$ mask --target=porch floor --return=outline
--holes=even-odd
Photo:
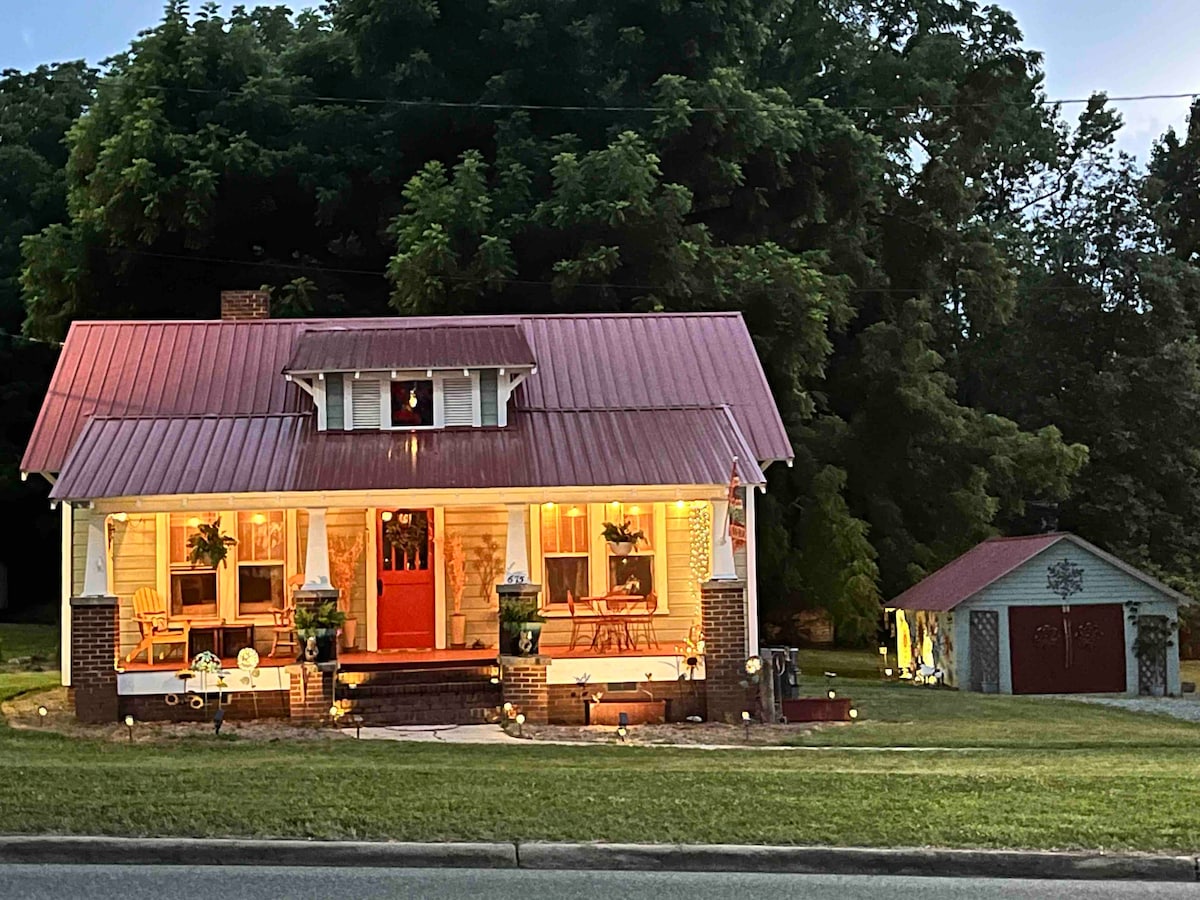
[[[383,668],[392,669],[445,667],[493,664],[497,658],[497,649],[432,649],[427,650],[363,651],[344,651],[339,653],[339,661],[344,668],[357,669]],[[579,646],[571,649],[566,646],[542,645],[540,653],[553,659],[596,659],[626,657],[659,657],[676,655],[673,647],[666,646],[602,652]],[[183,667],[185,660],[171,659],[148,663],[140,660],[123,664],[122,670],[128,672],[177,670]],[[290,665],[296,661],[293,655],[276,657],[261,657],[260,669]],[[222,658],[222,663],[229,671],[237,668],[236,658]]]

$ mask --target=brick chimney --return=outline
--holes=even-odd
[[[270,317],[270,295],[268,291],[260,290],[221,291],[221,320],[265,319]]]

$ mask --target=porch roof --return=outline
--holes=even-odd
[[[332,326],[309,329],[300,334],[284,372],[300,372],[477,367],[533,367],[536,363],[532,350],[516,324],[459,325],[414,327],[399,324],[388,327],[360,327]]]
[[[739,459],[739,475],[745,484],[761,484],[765,478],[727,406],[664,409],[600,410],[516,410],[508,427],[370,432],[318,432],[311,414],[92,419],[76,441],[51,492],[51,499],[74,502],[119,497],[277,492],[562,487],[592,487],[612,485],[711,485],[727,483],[734,456]]]

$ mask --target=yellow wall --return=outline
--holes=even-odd
[[[502,579],[507,535],[507,512],[504,506],[477,506],[473,507],[447,507],[444,512],[443,552],[447,535],[456,534],[462,536],[467,566],[467,583],[463,595],[462,610],[466,615],[466,644],[470,647],[477,639],[490,648],[496,646],[497,634],[496,597],[493,584],[483,585],[475,568],[476,552],[488,537],[494,540],[499,561],[498,578]],[[450,616],[453,611],[453,601],[447,586],[446,607],[446,633],[449,646],[451,632]]]
[[[110,519],[111,553],[110,581],[113,592],[119,599],[120,633],[121,655],[130,652],[140,639],[140,630],[132,618],[132,596],[141,587],[157,588],[157,553],[156,516],[152,514],[136,515],[131,513],[125,523]]]

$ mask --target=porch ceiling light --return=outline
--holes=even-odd
[[[381,517],[382,521],[386,522],[391,521],[393,517],[393,513],[390,511],[385,511],[381,513]]]
[[[356,380],[360,379],[361,372],[357,371],[353,373],[353,378]]]
[[[418,399],[414,388],[410,388],[410,392],[408,400],[408,405],[413,409],[417,408],[418,403]]]
[[[397,378],[397,371],[393,369],[394,370],[391,370],[390,376],[392,380],[396,380]]]
[[[542,504],[543,509],[549,510],[553,510],[556,504],[552,501],[548,501]]]
[[[187,520],[187,526],[194,528],[198,527],[200,524],[200,519],[197,517],[192,517]]]
[[[322,381],[326,380],[323,372],[319,372],[317,375],[318,380]]]
[[[128,514],[124,512],[119,512],[112,515],[113,520],[119,522],[126,522],[128,519]]]
[[[676,508],[681,510],[685,508],[685,501],[680,499],[675,502]]]
[[[426,371],[426,378],[432,378],[433,374],[433,370],[431,368],[427,368]]]
[[[576,506],[571,506],[565,515],[572,518],[579,517],[583,515],[582,511]]]
[[[266,523],[266,518],[265,514],[261,513],[257,513],[252,516],[252,523],[260,525]]]

